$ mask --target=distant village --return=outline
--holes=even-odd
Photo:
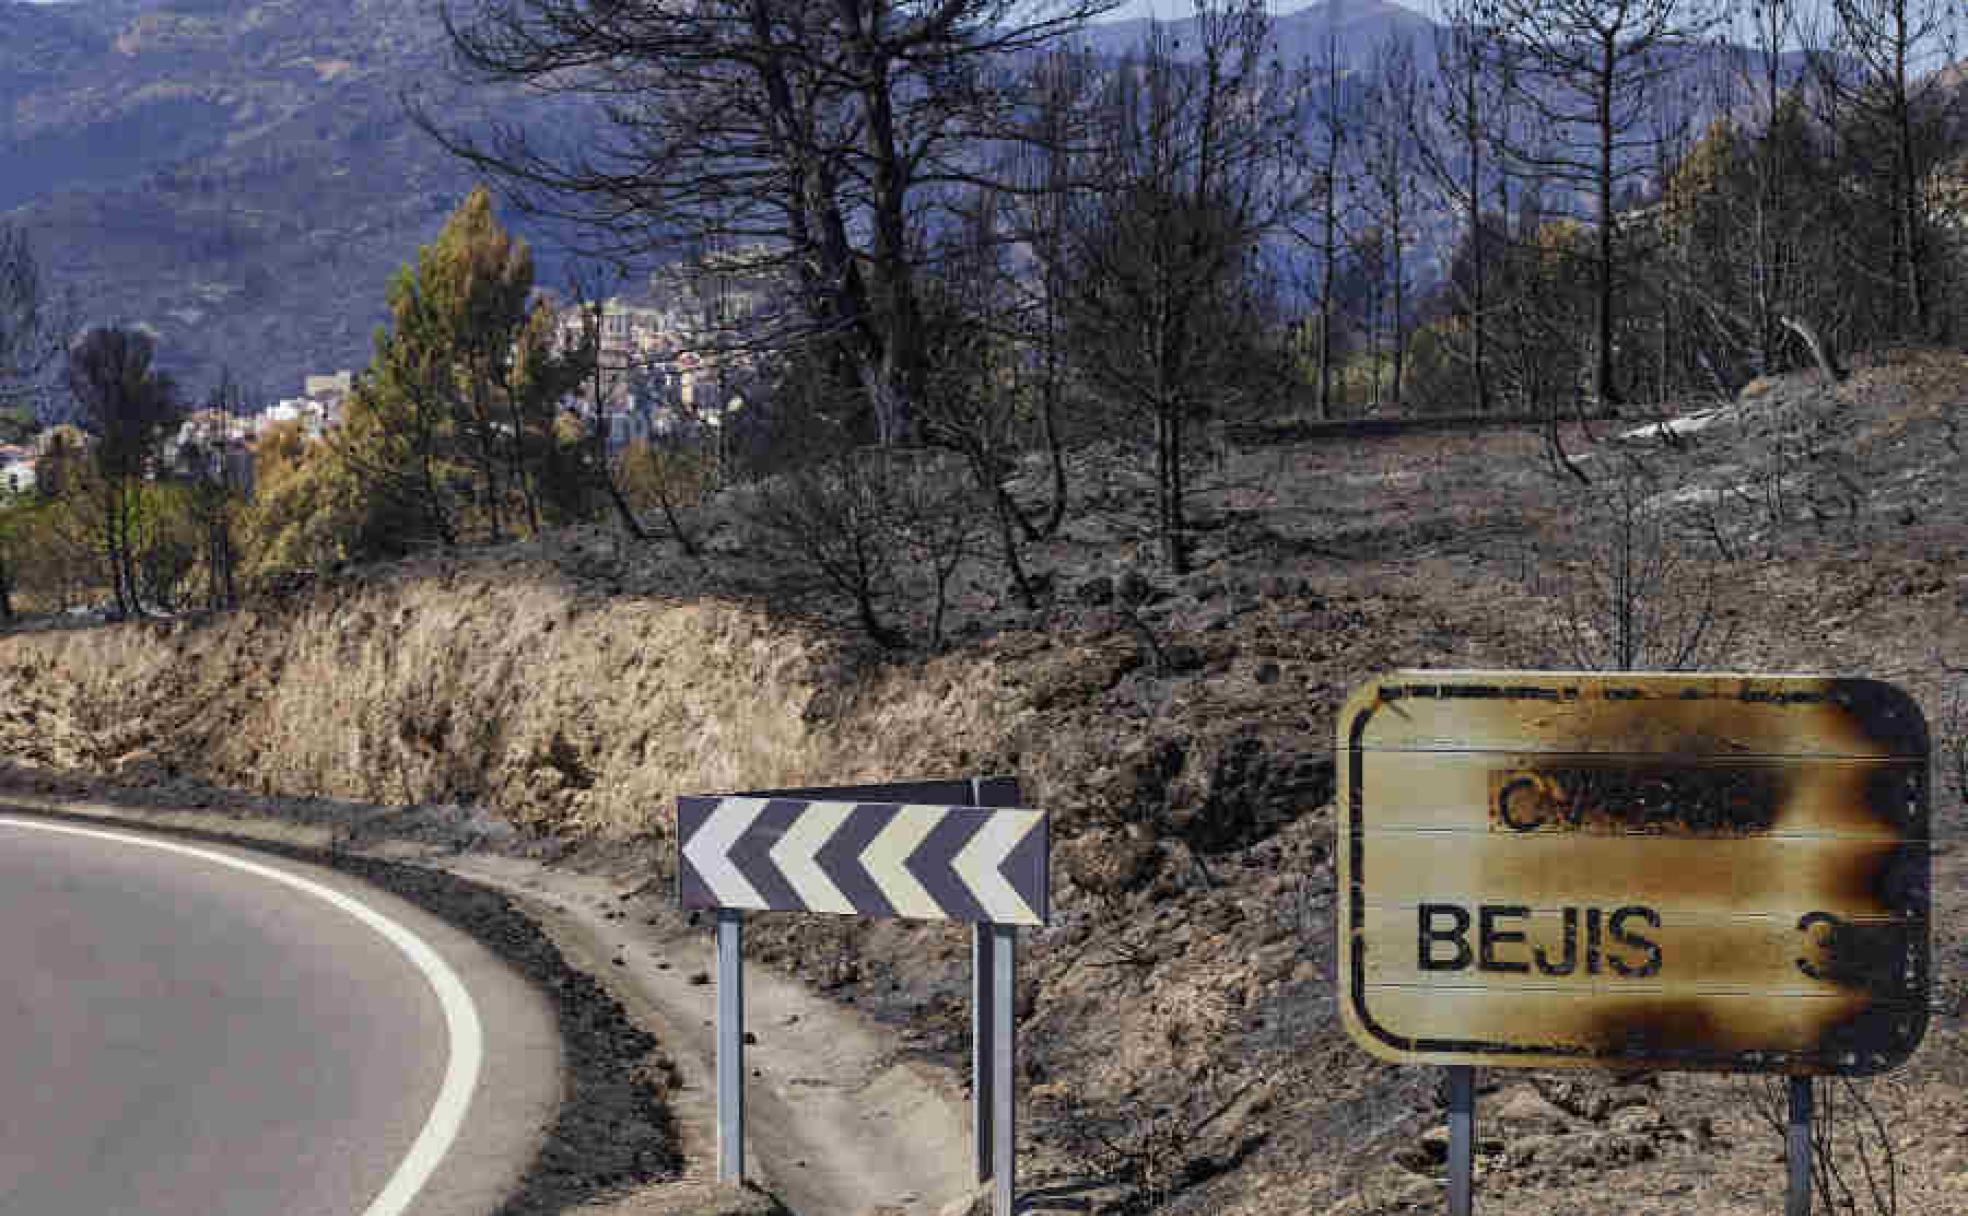
[[[745,406],[742,389],[752,365],[749,356],[717,350],[693,308],[629,300],[617,295],[600,304],[597,378],[579,397],[566,400],[565,409],[604,431],[611,457],[635,443],[652,443],[689,428],[717,429]],[[347,369],[305,376],[300,393],[240,414],[207,407],[191,411],[161,446],[162,472],[219,478],[249,498],[254,487],[254,451],[259,439],[275,427],[296,425],[309,442],[324,440],[341,422],[346,404],[356,386],[356,372]],[[37,488],[37,468],[63,440],[65,428],[45,428],[28,443],[0,444],[0,493],[29,494]],[[556,329],[564,350],[579,345],[592,318],[592,306],[558,306]],[[742,295],[723,304],[723,321],[757,306],[754,298]]]

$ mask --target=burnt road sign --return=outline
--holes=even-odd
[[[1049,826],[1044,812],[1016,808],[1022,796],[1016,779],[997,777],[761,791],[725,796],[682,796],[677,803],[679,897],[682,907],[716,909],[718,1180],[735,1183],[744,1178],[744,1025],[742,923],[745,910],[773,910],[965,921],[972,923],[972,1099],[977,1178],[992,1183],[992,1216],[1013,1216],[1016,1205],[1016,957],[1019,926],[1043,926],[1048,918]]]
[[[1872,1073],[1900,1064],[1922,1039],[1929,979],[1928,737],[1922,715],[1909,696],[1879,681],[1814,677],[1504,672],[1401,672],[1372,681],[1353,694],[1338,720],[1341,1006],[1350,1034],[1376,1056],[1403,1063],[1626,1066],[1815,1073]]]
[[[1046,814],[1035,810],[754,796],[684,797],[678,799],[678,871],[682,907],[798,911],[1042,927],[1048,914],[1048,831]]]

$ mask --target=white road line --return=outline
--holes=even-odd
[[[390,941],[423,975],[441,1004],[450,1044],[444,1077],[426,1123],[392,1176],[361,1216],[403,1216],[457,1138],[470,1104],[483,1060],[483,1036],[478,1014],[465,985],[436,952],[410,930],[350,896],[312,880],[275,868],[221,853],[172,842],[99,829],[0,817],[0,826],[108,840],[204,860],[288,886],[330,904]]]

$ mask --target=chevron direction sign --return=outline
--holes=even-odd
[[[682,796],[677,807],[678,868],[681,903],[684,908],[799,911],[1013,926],[1043,926],[1048,918],[1048,816],[1036,810],[882,802],[833,801],[753,795],[716,797]]]

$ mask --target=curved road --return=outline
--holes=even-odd
[[[472,1216],[493,1210],[530,1160],[559,1097],[557,1034],[543,1000],[469,938],[402,902],[338,874],[228,848],[7,816],[0,825],[0,1215],[163,1216]]]

